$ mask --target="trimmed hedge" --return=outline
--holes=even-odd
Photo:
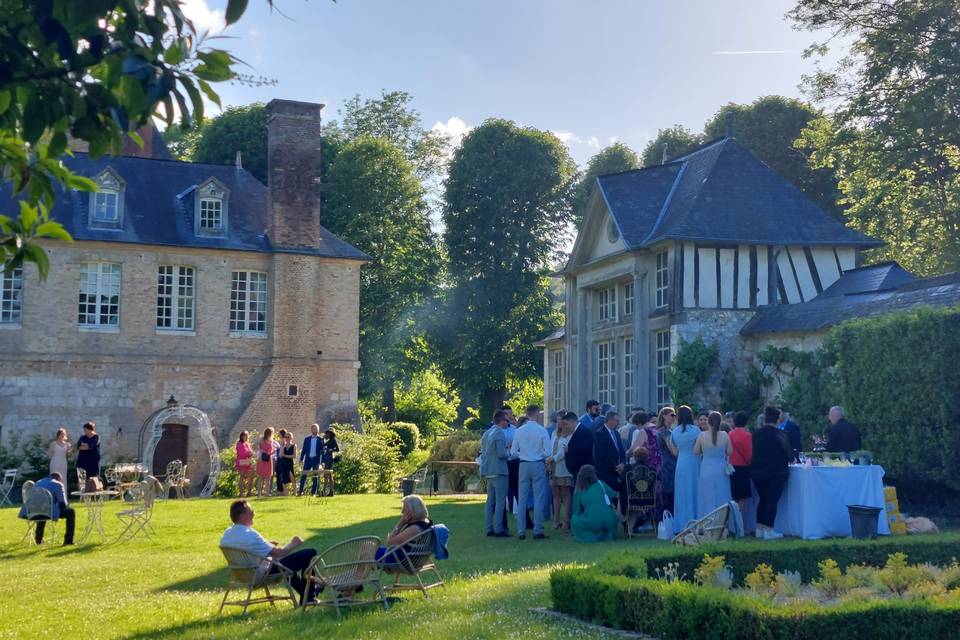
[[[677,562],[679,573],[691,579],[704,554],[723,555],[739,582],[761,562],[769,563],[776,571],[799,570],[805,583],[818,576],[817,562],[830,557],[843,567],[863,563],[882,566],[891,552],[903,551],[913,563],[948,564],[956,557],[960,535],[951,534],[918,538],[899,537],[868,541],[848,540],[765,542],[742,541],[691,548],[664,548],[642,553],[615,552],[593,567],[565,567],[551,572],[550,583],[554,609],[599,624],[651,634],[664,640],[826,640],[901,640],[909,628],[911,637],[952,638],[960,624],[960,602],[946,603],[920,599],[853,602],[827,607],[807,602],[780,604],[750,594],[700,586],[688,581],[670,583],[645,577],[657,568]]]
[[[401,458],[405,458],[420,447],[420,431],[416,424],[404,422],[394,422],[389,425],[389,429],[396,433],[400,440],[400,454]]]
[[[599,624],[636,631],[667,640],[901,640],[906,636],[922,638],[953,638],[960,623],[960,603],[934,603],[927,600],[883,600],[824,607],[813,603],[775,604],[760,597],[682,582],[668,583],[656,580],[605,575],[599,569],[579,569],[555,570],[550,577],[554,609]]]
[[[634,552],[620,552],[611,554],[596,567],[605,574],[639,578],[654,576],[654,570],[677,562],[679,573],[692,580],[694,571],[705,554],[725,556],[727,565],[731,567],[737,585],[760,563],[767,563],[777,572],[798,571],[805,583],[819,576],[818,563],[827,557],[835,560],[842,569],[852,564],[883,565],[890,554],[898,551],[907,554],[911,563],[949,564],[955,559],[960,560],[960,533],[913,537],[892,536],[871,540],[833,539],[814,541],[786,541],[774,544],[756,540],[744,540],[690,547],[664,547],[639,554]]]

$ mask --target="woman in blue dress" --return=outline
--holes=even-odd
[[[670,433],[670,448],[677,457],[674,487],[674,528],[676,534],[684,529],[688,522],[697,518],[697,496],[699,480],[700,459],[694,452],[694,446],[701,432],[695,424],[692,409],[685,405],[677,410],[677,425]]]
[[[729,436],[719,428],[723,417],[717,410],[708,413],[708,431],[701,432],[694,447],[694,453],[702,456],[699,479],[698,494],[698,515],[702,518],[719,507],[731,501],[731,484],[726,472],[729,457],[732,452],[732,445]]]

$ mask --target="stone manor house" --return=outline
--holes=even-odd
[[[225,166],[173,161],[155,129],[146,129],[143,149],[128,144],[130,155],[94,159],[81,152],[64,160],[70,169],[97,182],[98,192],[60,192],[52,215],[74,236],[74,244],[47,243],[52,265],[47,282],[40,282],[33,266],[2,276],[0,303],[0,420],[5,444],[13,432],[52,439],[56,428],[65,426],[74,442],[84,421],[96,421],[106,459],[138,459],[143,450],[145,421],[171,398],[207,413],[220,448],[231,443],[242,430],[259,431],[268,426],[290,429],[302,437],[311,423],[353,422],[357,414],[359,272],[368,257],[323,228],[320,206],[320,138],[322,105],[276,100],[268,104],[269,180],[266,186],[240,166]],[[183,459],[196,487],[208,471],[207,447],[193,425],[169,421],[154,454],[154,470],[161,474],[168,459]],[[11,197],[8,184],[0,197]]]
[[[960,305],[960,272],[921,280],[892,262],[860,268],[860,251],[883,244],[847,227],[819,207],[732,137],[723,137],[665,164],[598,177],[576,242],[561,274],[565,291],[565,328],[537,343],[544,348],[544,379],[547,412],[564,408],[580,412],[589,398],[627,410],[635,405],[655,409],[671,402],[665,372],[682,342],[701,337],[708,343],[717,341],[722,366],[748,362],[757,351],[770,344],[808,351],[819,346],[828,329],[841,321],[919,305]]]

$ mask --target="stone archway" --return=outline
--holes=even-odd
[[[162,410],[154,416],[149,427],[150,438],[144,448],[142,462],[148,469],[152,469],[154,457],[157,446],[164,434],[164,426],[167,422],[174,421],[182,424],[184,419],[192,420],[195,424],[209,455],[209,472],[206,483],[200,493],[200,497],[209,497],[213,492],[216,485],[220,470],[220,453],[210,420],[206,413],[196,407],[181,405],[175,405]]]

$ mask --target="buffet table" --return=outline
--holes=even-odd
[[[778,505],[775,529],[785,535],[809,539],[817,539],[831,537],[850,537],[851,529],[847,505],[860,505],[884,508],[885,504],[883,489],[883,468],[879,465],[839,467],[822,465],[818,466],[790,465],[789,478]],[[756,497],[746,503],[745,525],[748,532],[755,528]],[[885,512],[881,511],[878,518],[878,534],[889,535],[890,531]]]

